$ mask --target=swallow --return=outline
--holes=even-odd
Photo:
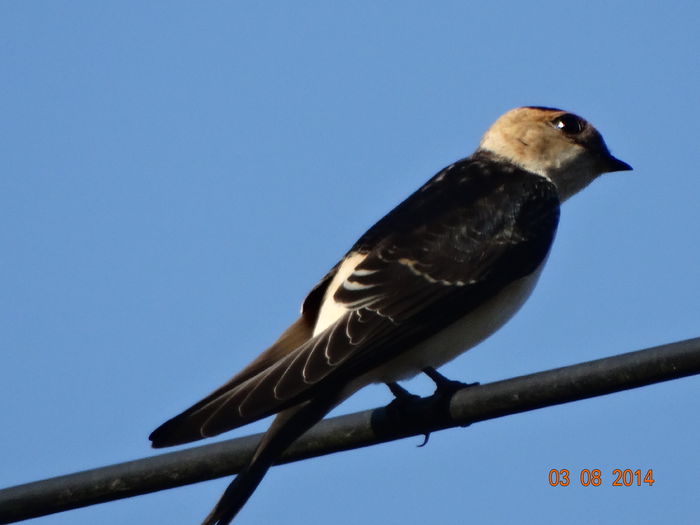
[[[546,262],[558,225],[561,203],[582,189],[603,173],[630,170],[630,165],[612,156],[600,133],[583,118],[560,109],[534,106],[517,108],[505,113],[487,130],[474,154],[446,167],[371,227],[309,293],[303,302],[300,316],[272,345],[224,385],[150,434],[153,448],[173,446],[216,435],[277,413],[248,463],[224,493],[202,525],[224,525],[230,523],[254,491],[270,467],[296,439],[357,390],[371,383],[386,383],[397,396],[403,391],[397,382],[425,371],[439,386],[446,381],[435,369],[486,339],[511,318],[530,295]]]

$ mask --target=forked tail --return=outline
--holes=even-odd
[[[215,507],[202,523],[202,525],[227,525],[231,522],[253,493],[269,469],[289,446],[299,437],[328,413],[339,401],[334,398],[314,399],[280,412],[262,439],[249,463],[236,477],[227,488]]]

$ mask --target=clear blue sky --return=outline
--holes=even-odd
[[[442,167],[472,152],[484,130],[503,112],[518,105],[554,105],[582,114],[601,130],[614,153],[634,166],[635,172],[606,175],[564,206],[558,237],[537,290],[520,313],[497,335],[443,369],[449,377],[484,382],[566,365],[700,335],[699,32],[698,2],[247,2],[23,1],[0,4],[0,385],[0,487],[151,455],[147,436],[152,429],[226,380],[264,348],[295,316],[303,296],[365,229]],[[273,469],[240,516],[240,524],[479,523],[691,523],[697,519],[699,378],[695,377],[434,434],[426,447],[411,439]],[[36,524],[199,523],[229,481],[225,479],[37,519]],[[546,479],[550,468],[602,468],[604,487],[550,488]],[[654,468],[654,487],[611,488],[613,468]],[[368,387],[336,412],[349,412],[389,402],[386,387]],[[430,393],[430,383],[420,379],[405,385],[418,393]],[[265,428],[264,422],[224,436],[242,435]]]

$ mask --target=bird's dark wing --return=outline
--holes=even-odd
[[[349,254],[362,253],[365,258],[335,292],[333,299],[349,310],[337,322],[244,380],[195,406],[188,417],[198,425],[199,437],[211,436],[264,417],[318,395],[325,389],[339,389],[353,379],[385,363],[464,316],[514,281],[531,273],[540,266],[549,250],[558,223],[559,203],[555,187],[544,178],[483,158],[469,158],[445,169],[380,221],[359,240]]]

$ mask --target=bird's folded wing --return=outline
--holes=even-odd
[[[558,201],[554,187],[540,176],[516,177],[517,185],[490,173],[488,181],[468,202],[458,202],[442,189],[442,202],[431,200],[430,191],[406,201],[361,238],[349,255],[362,252],[366,257],[328,299],[345,307],[345,313],[326,329],[283,355],[255,374],[218,391],[173,420],[179,425],[195,425],[200,437],[212,436],[267,416],[324,392],[335,394],[352,380],[385,363],[459,319],[517,279],[533,272],[545,260],[558,222]],[[367,239],[372,237],[378,239],[368,246]],[[434,207],[428,213],[424,206]],[[386,230],[378,235],[377,228]]]

